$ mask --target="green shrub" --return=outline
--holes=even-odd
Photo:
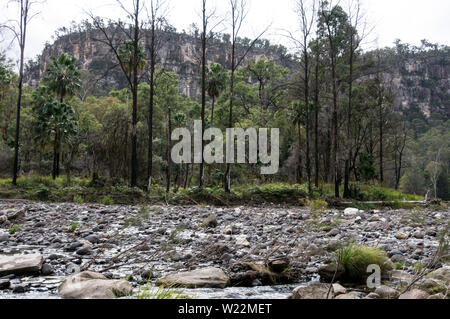
[[[21,229],[19,225],[15,224],[11,225],[9,229],[9,233],[12,235],[20,231],[20,229]]]
[[[135,298],[142,300],[172,300],[189,299],[193,299],[196,297],[190,298],[186,295],[184,295],[182,290],[180,290],[177,286],[173,285],[169,286],[163,285],[158,286],[160,287],[150,287],[150,280],[142,290],[140,286]]]
[[[142,220],[139,218],[131,217],[127,219],[126,219],[124,223],[124,225],[126,228],[131,227],[137,227],[142,226]]]
[[[75,195],[73,199],[73,202],[79,204],[83,204],[84,202],[83,197],[79,195]]]
[[[43,185],[40,185],[38,189],[36,191],[36,197],[40,200],[47,200],[49,197],[50,193],[50,189],[47,187]]]
[[[389,270],[389,266],[387,263],[388,259],[386,253],[382,250],[378,248],[352,244],[349,244],[338,251],[335,256],[337,263],[341,265],[345,270],[344,280],[351,282],[360,283],[365,282],[368,276],[367,269],[369,265],[378,265],[384,273]]]
[[[79,223],[77,222],[72,222],[68,229],[67,228],[67,232],[74,232],[78,229],[79,225]]]
[[[103,199],[102,203],[105,205],[114,205],[114,200],[109,196],[105,196]]]

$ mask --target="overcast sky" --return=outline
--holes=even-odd
[[[391,46],[395,39],[418,45],[421,39],[427,39],[432,42],[450,45],[450,0],[361,0],[369,25],[374,28],[369,38],[366,48]],[[33,58],[42,51],[46,41],[52,42],[52,36],[58,27],[67,26],[73,21],[79,22],[87,17],[85,10],[90,10],[97,15],[111,18],[124,17],[115,4],[115,0],[47,0],[45,4],[35,6],[36,10],[41,11],[40,15],[33,19],[29,32],[26,53],[27,58]],[[294,9],[296,0],[247,0],[249,10],[245,25],[242,31],[242,36],[252,37],[258,34],[269,25],[271,26],[265,37],[276,43],[281,43],[289,47],[284,30],[297,30],[298,26]],[[192,23],[200,24],[200,12],[201,0],[167,0],[169,22],[179,30],[188,30]],[[15,18],[17,15],[11,4],[5,11],[7,0],[0,0],[0,22]],[[221,17],[227,16],[229,0],[207,0],[211,7],[216,7],[216,14]],[[223,31],[229,25],[225,24],[216,31]],[[347,0],[340,0],[341,5],[345,8]],[[5,43],[0,43],[0,50],[5,50]],[[14,57],[13,48],[8,55]]]

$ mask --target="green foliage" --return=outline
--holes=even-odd
[[[75,195],[73,199],[73,202],[79,204],[83,204],[84,202],[83,197],[78,195]]]
[[[165,286],[167,285],[161,285],[158,287],[151,287],[150,284],[150,279],[144,287],[140,287],[136,295],[136,299],[145,300],[170,300],[191,299],[195,298],[190,298],[186,295],[175,285]]]
[[[13,235],[14,234],[20,231],[21,229],[21,227],[19,225],[15,224],[14,224],[10,226],[9,230],[9,234]]]
[[[378,248],[374,247],[361,246],[353,244],[349,244],[338,251],[335,256],[337,263],[344,267],[346,280],[353,282],[365,282],[368,276],[367,269],[369,265],[378,265],[381,269],[383,274],[390,268],[386,262],[388,261],[386,253]]]
[[[105,205],[114,205],[114,200],[110,197],[112,196],[107,195],[109,196],[105,196],[103,199],[102,203]]]
[[[139,227],[143,224],[141,219],[139,218],[131,217],[127,219],[126,219],[124,223],[124,227],[126,228],[131,227]]]
[[[80,224],[79,222],[74,221],[74,223],[73,221],[69,227],[68,226],[67,232],[72,233],[74,232],[79,228]]]

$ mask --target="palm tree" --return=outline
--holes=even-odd
[[[214,122],[214,113],[215,101],[219,96],[221,92],[225,89],[227,78],[227,74],[225,70],[221,65],[216,63],[212,63],[207,69],[206,80],[206,87],[208,95],[212,100],[211,115],[211,127]]]
[[[72,96],[80,86],[81,80],[80,68],[76,64],[76,59],[65,53],[57,57],[52,57],[51,62],[46,71],[46,74],[43,81],[50,91],[56,95],[61,105],[64,104],[64,99],[68,96]],[[53,164],[53,178],[59,177],[60,165],[61,134],[57,125],[55,135],[54,157]]]

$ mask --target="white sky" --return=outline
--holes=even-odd
[[[450,0],[361,0],[370,26],[374,28],[369,38],[370,42],[366,44],[366,48],[391,46],[394,40],[398,38],[404,42],[418,45],[421,39],[448,45],[450,44]],[[26,52],[27,59],[33,58],[42,51],[46,41],[52,42],[51,37],[59,27],[68,26],[72,20],[78,22],[88,17],[84,10],[91,10],[97,15],[111,18],[124,17],[115,4],[115,0],[47,0],[43,5],[36,5],[35,9],[43,12],[32,21],[29,31]],[[276,43],[281,43],[289,47],[287,40],[282,30],[296,30],[298,26],[296,16],[293,10],[295,6],[295,0],[247,0],[249,12],[241,35],[250,38],[258,34],[269,25],[272,25],[265,37]],[[190,24],[194,23],[200,24],[200,12],[201,0],[165,0],[169,9],[168,21],[180,31],[184,29],[188,30]],[[0,0],[0,22],[16,18],[17,14],[12,5],[5,9],[9,0]],[[216,14],[222,17],[228,14],[228,0],[207,0],[211,7],[216,7]],[[13,58],[17,57],[17,48],[11,48],[8,55]],[[226,23],[216,31],[221,31],[227,28],[229,24]],[[340,0],[341,5],[345,8],[348,0]],[[0,50],[5,49],[6,43],[0,43]]]

